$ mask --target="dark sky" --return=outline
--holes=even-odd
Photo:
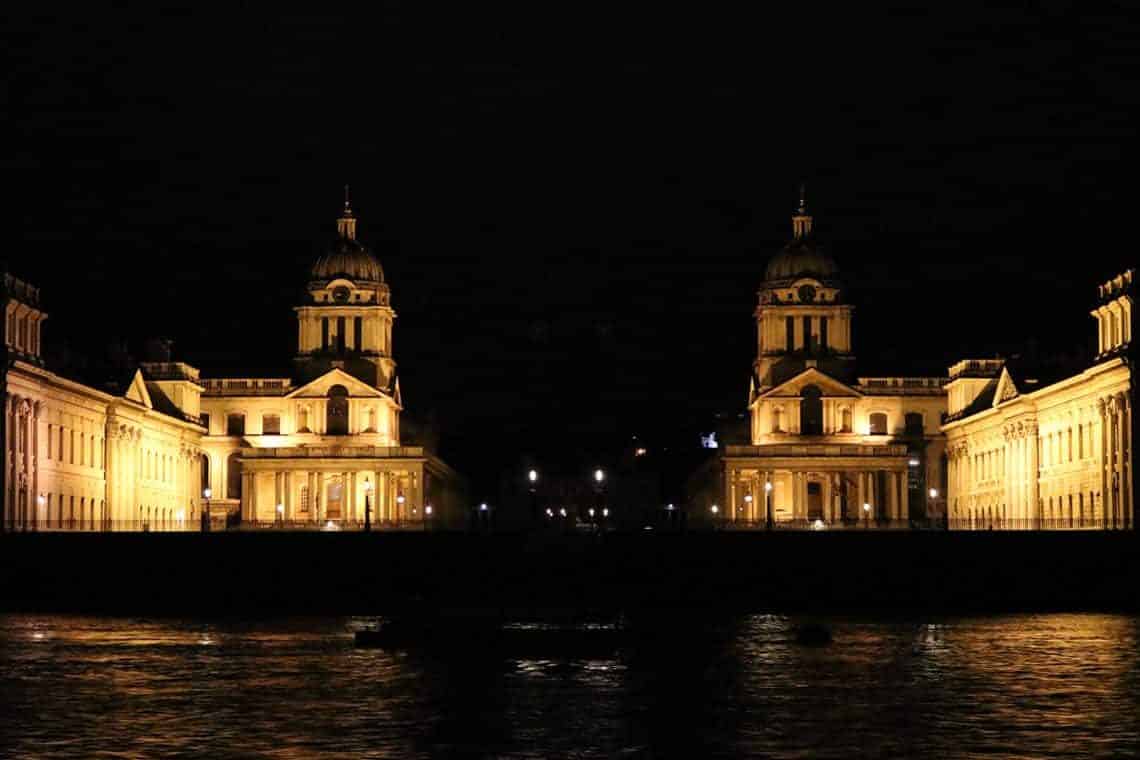
[[[954,4],[937,15],[901,8],[738,17],[691,5],[685,18],[617,17],[460,16],[390,3],[320,16],[267,15],[241,3],[220,14],[129,9],[86,18],[33,10],[5,25],[7,143],[1,168],[10,185],[2,240],[11,269],[41,286],[52,316],[50,338],[98,353],[108,336],[174,338],[176,355],[211,375],[288,366],[295,336],[292,310],[310,265],[333,233],[343,183],[351,183],[362,236],[382,258],[399,316],[394,339],[409,416],[436,415],[444,429],[443,454],[482,487],[525,454],[550,462],[603,458],[633,435],[676,444],[719,412],[743,411],[754,344],[752,312],[765,261],[788,238],[798,182],[806,182],[819,233],[832,248],[857,307],[855,339],[866,372],[937,370],[962,357],[1022,350],[1032,340],[1051,352],[1086,346],[1094,328],[1087,312],[1097,282],[1136,262],[1131,253],[1138,68],[1136,15],[1120,6],[1045,2],[967,13]],[[520,38],[563,63],[520,65],[420,63],[465,53],[494,58]],[[600,63],[613,42],[656,63]]]

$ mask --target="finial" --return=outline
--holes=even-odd
[[[338,236],[350,240],[355,240],[356,234],[356,222],[350,205],[349,184],[344,185],[344,209],[337,221]]]
[[[799,205],[796,212],[793,216],[793,232],[795,240],[801,240],[809,236],[812,230],[812,217],[808,214],[806,206],[806,184],[800,183],[800,192]]]

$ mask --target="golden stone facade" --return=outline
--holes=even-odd
[[[401,396],[392,349],[393,308],[379,260],[356,239],[356,220],[346,200],[334,244],[312,267],[304,304],[297,307],[297,350],[292,377],[202,379],[195,367],[171,360],[144,362],[112,393],[50,373],[43,365],[39,339],[42,320],[38,290],[8,275],[4,281],[5,347],[9,358],[5,394],[5,477],[3,527],[7,530],[208,530],[227,526],[326,529],[399,526],[425,528],[463,523],[465,509],[458,475],[423,447],[400,445]]]
[[[730,445],[692,480],[690,497],[697,516],[726,527],[880,528],[921,526],[978,529],[1133,527],[1131,459],[1132,372],[1130,362],[1132,269],[1099,287],[1101,305],[1091,313],[1098,321],[1099,351],[1095,364],[1081,373],[1044,385],[1028,377],[1020,390],[1006,360],[966,360],[952,366],[947,377],[866,377],[855,374],[851,329],[854,307],[846,302],[836,263],[814,240],[811,218],[802,199],[793,221],[793,240],[768,263],[755,314],[758,340],[749,397],[750,445]]]

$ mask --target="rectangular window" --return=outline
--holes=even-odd
[[[232,436],[241,436],[245,434],[244,414],[231,414],[227,416],[227,435]]]
[[[65,434],[65,429],[60,425],[58,443],[58,460],[62,463],[64,460]]]
[[[811,317],[806,316],[802,318],[803,336],[803,346],[805,350],[812,350],[812,342]]]
[[[327,317],[322,319],[322,350],[327,351],[330,345],[329,338],[329,321]]]
[[[826,350],[828,347],[828,317],[820,317],[820,327],[819,344],[820,348]]]
[[[337,317],[336,336],[336,343],[337,353],[344,353],[346,340],[345,329],[345,317]]]
[[[262,416],[262,435],[280,435],[280,417],[277,415],[271,415],[267,414]]]
[[[786,350],[789,352],[794,351],[795,347],[794,342],[794,318],[789,316],[790,317],[786,317]]]
[[[74,430],[70,432],[69,449],[69,464],[75,464],[75,432]]]
[[[207,435],[209,435],[210,421],[210,415],[204,413],[200,415],[202,426],[206,428],[207,432]]]
[[[354,348],[357,352],[363,350],[362,326],[362,317],[358,316],[354,318]]]
[[[52,457],[52,425],[48,424],[46,429],[47,435],[46,458],[50,460]]]

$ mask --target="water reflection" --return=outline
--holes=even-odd
[[[56,616],[0,616],[0,691],[6,721],[0,736],[0,755],[51,757],[211,755],[232,754],[285,758],[326,754],[400,758],[460,754],[538,757],[686,756],[913,756],[964,757],[986,752],[1001,756],[1126,755],[1140,752],[1140,623],[1136,618],[1106,615],[1037,615],[911,620],[829,619],[835,643],[811,649],[795,644],[796,617],[757,615],[684,625],[667,618],[611,657],[515,656],[509,651],[393,652],[353,648],[352,631],[376,621],[364,618],[216,622]]]

